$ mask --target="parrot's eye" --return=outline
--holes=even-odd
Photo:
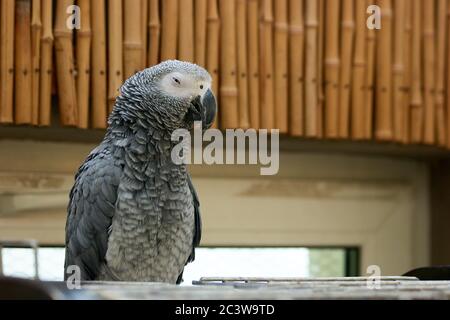
[[[173,76],[173,80],[179,85],[181,84],[181,82],[178,78],[174,77]]]
[[[203,89],[205,87],[202,85],[200,85],[200,89]]]

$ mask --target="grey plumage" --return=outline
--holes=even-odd
[[[195,259],[195,247],[199,244],[201,236],[201,224],[198,198],[185,165],[174,164],[170,157],[172,148],[171,133],[178,128],[192,129],[193,120],[202,120],[205,127],[209,127],[214,117],[216,107],[209,89],[211,79],[209,74],[202,68],[193,64],[177,61],[166,61],[154,67],[141,71],[127,80],[122,87],[113,111],[108,120],[109,125],[104,139],[100,145],[91,152],[76,174],[75,182],[70,194],[66,227],[66,248],[65,271],[70,264],[80,266],[82,280],[154,281],[175,283],[180,281],[185,264]],[[204,102],[200,107],[193,102],[199,100]],[[200,90],[195,87],[199,84],[205,89]]]

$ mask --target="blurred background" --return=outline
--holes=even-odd
[[[450,40],[450,0],[77,0],[1,0],[0,9],[0,270],[6,275],[56,280],[63,279],[64,231],[68,198],[74,174],[86,156],[101,140],[105,132],[107,118],[123,81],[137,71],[168,59],[192,61],[207,68],[213,77],[213,88],[219,102],[219,115],[215,125],[218,129],[235,128],[280,129],[280,170],[276,176],[260,176],[258,165],[191,165],[190,170],[202,204],[203,238],[196,260],[185,269],[185,284],[202,276],[347,276],[366,275],[367,266],[378,265],[382,275],[399,275],[418,266],[450,263],[450,111]]]

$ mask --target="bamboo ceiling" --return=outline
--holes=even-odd
[[[80,128],[104,128],[121,83],[136,71],[168,59],[192,61],[206,67],[212,74],[220,112],[217,125],[221,128],[279,128],[281,133],[312,138],[333,138],[359,140],[377,140],[416,144],[429,144],[450,147],[450,46],[450,0],[125,0],[15,0],[0,0],[0,122],[8,124],[50,126],[52,94],[56,96],[60,123],[64,126],[76,126]],[[375,3],[381,7],[381,30],[369,30],[366,25],[368,6]],[[66,28],[67,8],[74,3],[81,8],[81,28],[76,30]]]

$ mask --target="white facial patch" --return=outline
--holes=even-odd
[[[180,98],[185,98],[192,99],[197,96],[203,96],[206,91],[211,87],[210,81],[206,79],[199,79],[192,75],[184,73],[178,72],[173,72],[164,76],[160,83],[160,89],[170,95]]]

